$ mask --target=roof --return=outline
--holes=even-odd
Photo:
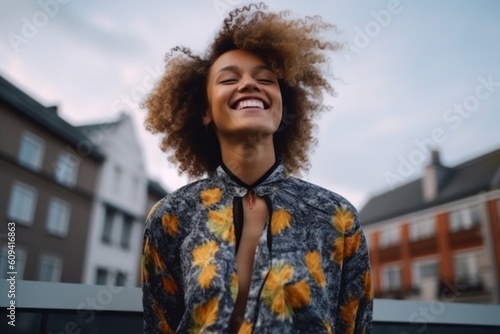
[[[148,194],[152,194],[157,196],[161,198],[165,197],[168,193],[159,183],[153,180],[149,179],[148,180],[148,189],[147,187]]]
[[[500,149],[496,150],[470,160],[453,167],[448,167],[449,172],[442,184],[436,197],[431,201],[425,201],[423,195],[423,182],[422,178],[413,181],[403,185],[391,191],[386,192],[370,198],[366,204],[360,211],[360,220],[364,226],[403,215],[423,210],[432,207],[471,196],[479,193],[500,188]]]
[[[2,76],[0,76],[0,100],[14,108],[22,115],[32,120],[48,130],[57,136],[71,144],[77,148],[83,143],[87,144],[88,140],[77,128],[67,122],[57,115],[57,107],[45,107],[8,81]],[[94,146],[88,155],[101,163],[105,158],[105,156],[98,147]],[[85,148],[87,154],[88,147]]]

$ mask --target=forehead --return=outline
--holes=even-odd
[[[231,68],[236,68],[244,70],[248,69],[250,70],[256,68],[265,68],[269,69],[265,61],[259,56],[255,54],[248,51],[242,50],[232,50],[223,54],[217,58],[210,68],[209,74],[214,74],[224,69]]]

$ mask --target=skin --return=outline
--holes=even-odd
[[[252,184],[260,178],[275,162],[275,155],[273,141],[273,136],[280,124],[282,113],[282,100],[278,80],[276,76],[259,56],[243,50],[233,50],[225,53],[216,60],[210,69],[207,82],[208,109],[202,120],[205,125],[210,124],[214,126],[220,145],[223,162],[239,179],[248,184]],[[242,99],[247,99],[252,97],[264,101],[266,109],[254,108],[246,108],[242,110],[236,110],[234,103]]]
[[[232,50],[221,55],[214,63],[210,69],[207,82],[208,109],[203,118],[203,124],[212,124],[219,140],[223,162],[238,178],[247,184],[252,184],[260,178],[275,162],[275,154],[273,142],[273,136],[280,124],[282,113],[282,99],[279,84],[275,75],[267,66],[263,59],[256,55],[242,50]],[[236,333],[242,321],[249,291],[254,258],[257,242],[269,217],[266,202],[261,198],[256,196],[254,209],[249,209],[249,195],[245,195],[243,203],[243,230],[239,248],[236,257],[236,264],[239,281],[238,294],[230,325],[230,333]],[[236,106],[239,100],[250,98],[263,101],[264,108],[255,107],[238,110]]]

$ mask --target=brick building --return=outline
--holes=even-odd
[[[95,185],[99,169],[104,160],[104,155],[97,147],[89,146],[88,139],[57,115],[57,107],[45,107],[0,76],[0,212],[3,222],[0,228],[0,275],[6,275],[7,257],[6,240],[7,222],[16,222],[16,261],[17,279],[70,282],[77,283],[81,281],[82,273],[82,264],[85,254],[86,240],[83,236],[87,235]]]
[[[360,216],[368,240],[373,271],[373,279],[375,296],[381,298],[443,299],[464,302],[490,303],[499,304],[500,265],[500,150],[496,150],[452,167],[443,166],[440,161],[438,152],[432,152],[431,162],[425,169],[423,177],[403,185],[391,191],[372,197],[360,211]]]

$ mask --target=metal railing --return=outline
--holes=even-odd
[[[14,283],[3,280],[0,284],[0,316],[0,333],[50,333],[54,334],[69,333],[142,333],[142,308],[140,288],[132,288],[32,281],[18,281]],[[397,334],[422,333],[428,334],[443,333],[470,333],[479,334],[500,333],[500,306],[492,305],[465,304],[451,303],[451,296],[442,295],[439,300],[427,302],[419,301],[376,299],[374,303],[374,324],[373,333]],[[14,319],[15,327],[8,323]],[[14,296],[8,291],[14,291]]]

